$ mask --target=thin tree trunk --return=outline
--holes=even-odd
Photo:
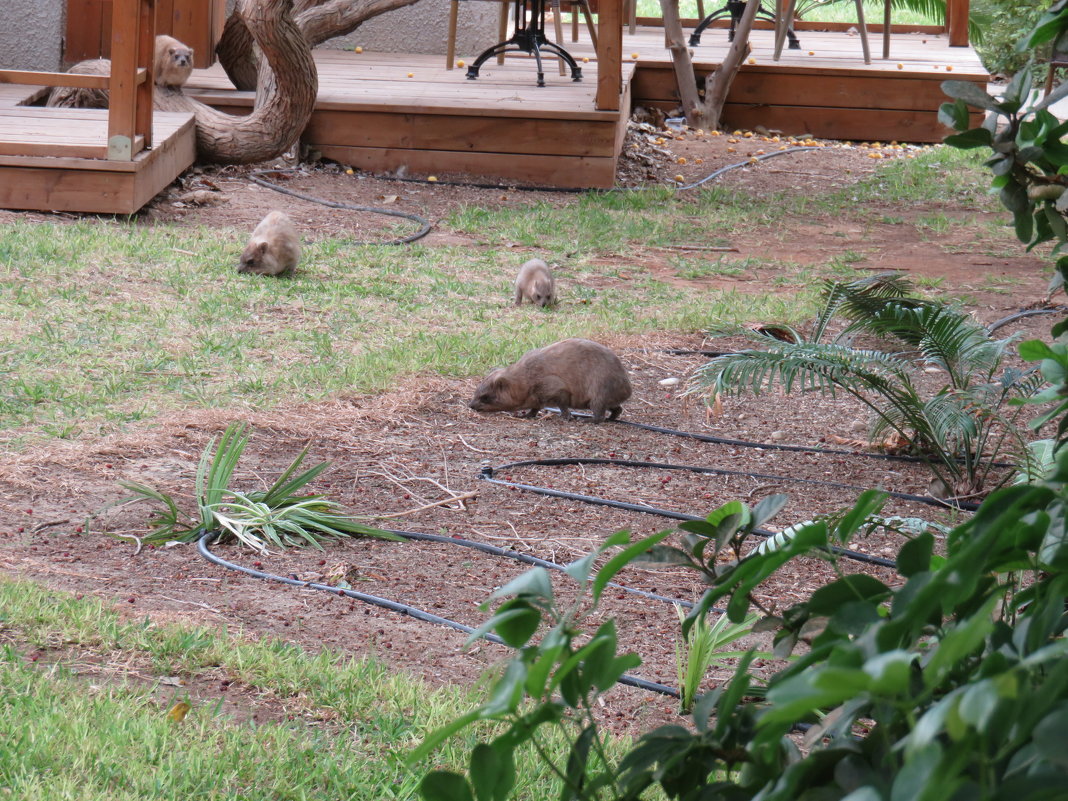
[[[749,37],[759,6],[759,0],[748,0],[745,10],[736,28],[734,39],[716,72],[706,80],[703,114],[708,127],[719,128],[723,108],[730,86],[749,50]]]
[[[699,95],[690,51],[684,35],[679,12],[679,0],[660,0],[667,45],[671,55],[679,96],[687,122],[692,127],[706,127],[703,118],[702,106]]]

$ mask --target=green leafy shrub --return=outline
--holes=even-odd
[[[660,545],[666,533],[631,544],[624,534],[609,539],[605,545],[629,545],[590,580],[592,554],[567,568],[598,604],[599,590],[622,565],[639,556],[699,567],[710,587],[683,624],[685,633],[716,603],[726,602],[728,618],[739,624],[751,610],[753,590],[788,563],[803,557],[829,560],[839,575],[804,601],[765,616],[760,627],[772,630],[778,655],[797,653],[795,661],[771,677],[762,702],[743,702],[751,693],[750,656],[742,659],[731,682],[697,699],[691,728],[668,724],[644,735],[621,759],[612,760],[590,711],[611,682],[640,661],[634,654],[617,654],[614,621],[605,622],[583,646],[573,618],[558,613],[545,572],[531,571],[493,595],[506,599],[479,631],[493,630],[517,651],[487,703],[429,737],[412,757],[421,759],[445,738],[477,720],[505,720],[505,733],[475,747],[469,776],[439,770],[426,777],[420,790],[427,801],[500,801],[511,796],[515,748],[537,740],[541,726],[573,726],[576,732],[566,764],[554,765],[564,799],[637,799],[655,796],[654,784],[669,798],[681,801],[835,799],[865,800],[1061,799],[1068,784],[1068,639],[1068,450],[1062,450],[1049,481],[1000,489],[989,497],[972,519],[949,532],[942,556],[930,532],[907,541],[898,551],[896,582],[843,572],[829,548],[847,544],[881,508],[885,495],[866,492],[851,511],[837,520],[810,522],[777,550],[746,549],[756,522],[768,514],[734,502],[702,524],[688,524],[685,549]],[[805,750],[799,749],[792,736],[798,725],[808,725]],[[538,630],[543,617],[555,625],[545,633]],[[720,554],[748,554],[724,561]]]

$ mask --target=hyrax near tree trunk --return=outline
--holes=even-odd
[[[301,251],[299,238],[295,226],[287,215],[279,211],[271,211],[256,227],[247,246],[240,257],[238,273],[254,273],[264,275],[278,275],[290,272],[296,267]]]
[[[522,265],[515,282],[515,305],[519,306],[525,300],[529,300],[532,304],[542,307],[556,304],[555,280],[548,266],[543,260],[535,258],[528,261]]]
[[[612,421],[620,415],[622,403],[631,396],[632,388],[625,369],[617,356],[605,346],[587,339],[571,338],[527,352],[512,366],[492,370],[481,383],[468,407],[481,412],[528,410],[526,417],[533,417],[545,406],[558,406],[563,419],[570,419],[570,408],[589,408],[594,423],[604,421],[606,412]]]
[[[160,35],[155,38],[154,63],[154,81],[157,86],[179,92],[190,76],[193,69],[194,50],[173,37]],[[109,90],[71,87],[54,87],[45,103],[49,107],[92,108],[109,108]],[[111,63],[109,59],[93,59],[76,63],[68,71],[73,74],[96,75],[110,75]],[[154,98],[154,106],[159,109],[158,94]]]

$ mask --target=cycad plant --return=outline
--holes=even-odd
[[[1000,368],[1009,339],[995,340],[985,328],[962,310],[945,304],[908,296],[909,283],[897,275],[879,275],[847,282],[827,281],[823,293],[824,301],[808,338],[791,329],[792,343],[751,331],[766,347],[717,357],[698,371],[697,381],[708,395],[767,391],[778,382],[787,392],[809,389],[833,395],[840,389],[858,399],[874,412],[873,441],[895,431],[913,453],[925,459],[944,489],[957,496],[978,493],[987,484],[996,455],[1008,444],[1017,455],[1025,446],[1010,417],[1001,411],[1008,398],[1032,395],[1041,383],[1035,372]],[[896,343],[900,350],[889,351],[853,347],[850,343],[857,333],[872,334]],[[826,342],[830,320],[839,315],[851,321],[840,334]],[[933,391],[925,390],[917,379],[926,373],[945,377],[945,383]]]
[[[250,437],[245,423],[233,423],[223,432],[216,450],[214,437],[200,456],[195,478],[194,495],[197,507],[195,514],[184,514],[172,496],[140,482],[120,482],[120,486],[133,494],[107,505],[91,517],[97,517],[109,508],[147,501],[156,507],[150,515],[151,529],[145,536],[135,538],[142,543],[159,544],[171,541],[187,542],[197,539],[204,531],[217,531],[222,539],[234,538],[262,553],[270,545],[280,548],[298,545],[321,547],[321,540],[363,535],[391,539],[401,538],[366,525],[340,511],[340,506],[318,494],[300,494],[304,488],[330,465],[325,461],[298,474],[308,449],[303,449],[276,481],[266,490],[239,491],[231,487],[235,470]]]

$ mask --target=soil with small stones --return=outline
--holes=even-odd
[[[0,569],[62,591],[102,596],[132,617],[199,622],[352,654],[372,654],[434,683],[475,683],[506,660],[506,649],[485,642],[465,650],[460,632],[338,595],[251,579],[202,560],[192,545],[146,548],[80,530],[87,513],[123,495],[117,481],[144,481],[187,501],[199,453],[233,419],[246,419],[255,427],[237,483],[254,489],[271,480],[307,445],[311,459],[333,462],[313,487],[358,514],[399,516],[378,520],[379,525],[483,543],[562,564],[577,559],[619,528],[644,536],[674,525],[664,518],[545,496],[479,481],[481,468],[532,459],[603,458],[717,468],[719,474],[587,464],[504,468],[496,476],[512,481],[701,515],[734,498],[753,504],[774,493],[788,493],[791,502],[773,522],[779,528],[850,504],[862,488],[878,487],[923,495],[930,477],[920,464],[872,458],[846,441],[863,436],[864,408],[850,400],[809,393],[726,399],[714,412],[680,390],[706,358],[668,351],[741,346],[741,341],[704,341],[698,334],[667,333],[611,339],[631,375],[636,393],[624,407],[623,419],[756,443],[836,447],[846,453],[816,453],[701,442],[612,423],[596,425],[545,414],[531,421],[506,414],[479,415],[465,406],[476,381],[412,376],[391,392],[258,412],[196,410],[98,440],[54,441],[7,457],[0,467]],[[860,253],[857,272],[896,270],[941,280],[940,290],[965,298],[984,323],[1044,302],[1047,264],[1019,247],[988,256],[950,226],[939,234],[903,224],[935,210],[887,206],[885,222],[806,217],[732,238],[738,256],[802,266],[824,264],[847,249]],[[363,539],[262,556],[228,543],[214,548],[221,557],[274,574],[329,583],[340,576],[356,591],[387,598],[473,627],[485,618],[478,604],[526,567],[514,560],[455,545]],[[717,180],[759,195],[783,190],[805,194],[854,183],[883,159],[909,156],[907,147],[827,147],[750,164],[760,153],[797,145],[770,135],[675,133],[633,126],[621,174],[621,184],[692,184],[723,165],[745,163]],[[235,259],[247,231],[281,202],[310,238],[390,239],[407,226],[376,215],[285,198],[248,180],[248,168],[194,169],[137,217],[138,225],[216,226],[235,241]],[[352,205],[384,207],[423,216],[436,225],[424,244],[483,247],[477,236],[442,224],[454,208],[574,202],[568,193],[451,185],[452,175],[425,182],[346,172],[345,165],[323,165],[272,176],[288,188]],[[640,677],[675,686],[676,613],[673,606],[612,588],[588,625],[616,617],[622,648],[641,654]],[[681,279],[670,261],[681,254],[701,254],[701,243],[679,243],[679,249],[641,249],[619,258],[621,286],[640,270],[692,290],[695,301],[710,287],[750,293],[777,291],[779,269],[761,265],[735,274]],[[672,698],[620,686],[607,695],[604,717],[621,731],[634,732],[676,717]],[[811,560],[788,566],[758,592],[765,607],[782,610],[831,576],[827,564]],[[703,589],[695,575],[676,567],[638,565],[619,574],[620,584],[682,600],[695,600]],[[117,533],[143,532],[146,510],[134,507],[110,511],[106,524]],[[888,512],[951,522],[956,515],[936,506],[892,499]],[[860,540],[855,547],[877,557],[892,557],[900,543],[890,535]],[[1047,334],[1051,317],[1030,317],[1002,330],[1027,337]],[[70,216],[0,212],[0,223],[17,219],[58,221]],[[844,560],[843,567],[895,580],[886,568]],[[206,677],[206,694],[218,679],[221,692],[240,693],[225,676]],[[553,580],[562,598],[574,589],[559,575]],[[501,315],[531,314],[502,300]],[[728,675],[729,668],[710,673],[709,685]],[[468,493],[467,500],[432,505]],[[752,637],[741,646],[768,644]]]

